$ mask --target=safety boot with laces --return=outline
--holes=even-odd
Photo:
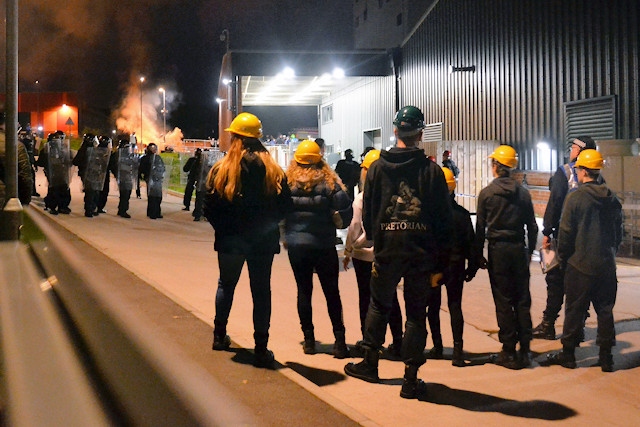
[[[345,366],[344,370],[347,375],[372,383],[378,383],[380,380],[378,374],[379,351],[367,348],[365,351],[365,357],[360,363],[349,363]]]
[[[532,330],[532,334],[533,338],[543,339],[548,340],[556,340],[556,335],[555,326],[554,322],[549,321],[543,319],[541,323]]]

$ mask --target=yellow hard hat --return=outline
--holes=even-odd
[[[319,145],[313,141],[309,140],[303,140],[298,146],[294,154],[294,158],[296,162],[300,164],[307,165],[318,163],[322,158],[321,151]]]
[[[449,191],[452,192],[456,187],[456,182],[455,177],[453,173],[450,169],[446,167],[442,167]]]
[[[249,137],[258,138],[263,137],[262,124],[258,117],[250,113],[244,112],[234,118],[229,127],[224,130],[239,135]]]
[[[518,163],[518,157],[517,153],[513,147],[506,145],[501,145],[495,149],[495,151],[488,157],[495,160],[499,163],[510,168],[515,168]]]
[[[600,170],[604,164],[604,160],[601,154],[597,150],[593,149],[586,149],[581,151],[579,155],[575,164],[575,167],[581,167],[589,169]]]
[[[373,149],[368,152],[365,156],[361,165],[362,168],[370,168],[371,164],[380,158],[380,150]]]

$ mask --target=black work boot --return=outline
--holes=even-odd
[[[395,360],[400,360],[402,355],[401,351],[402,347],[402,337],[398,338],[394,338],[392,343],[387,347],[387,349],[389,356]]]
[[[452,366],[459,367],[464,367],[466,364],[464,359],[463,348],[463,342],[461,341],[459,342],[454,342],[453,352],[452,359]]]
[[[531,367],[530,347],[529,343],[521,343],[518,355],[519,360],[520,364],[523,368]]]
[[[508,369],[517,370],[523,368],[519,362],[515,349],[504,349],[504,348],[500,353],[494,354],[489,357],[489,362],[498,365],[502,366]]]
[[[336,359],[343,359],[349,357],[349,350],[346,344],[345,337],[345,331],[334,331],[334,335],[336,339],[333,349],[332,353]]]
[[[274,353],[266,348],[262,347],[256,347],[254,351],[254,361],[253,366],[260,368],[275,369],[275,360]]]
[[[599,354],[599,359],[596,365],[601,367],[602,372],[613,372],[613,357],[611,351],[611,347],[600,347]]]
[[[442,359],[443,357],[443,346],[442,339],[441,335],[438,335],[432,334],[432,340],[434,345],[431,349],[427,354],[427,358],[432,359]]]
[[[303,331],[304,336],[303,351],[306,354],[315,354],[316,352],[315,345],[315,341],[314,330],[305,330],[307,331]]]
[[[572,347],[564,347],[562,352],[548,354],[545,360],[539,362],[540,366],[544,366],[559,365],[569,369],[575,369],[577,366],[575,356],[575,349]]]
[[[365,350],[365,357],[360,363],[349,363],[345,366],[344,370],[347,375],[372,383],[378,383],[380,380],[378,374],[379,351],[367,348]]]
[[[401,390],[400,397],[407,399],[414,399],[418,398],[422,396],[426,393],[426,384],[421,380],[417,378],[417,375],[419,367],[414,365],[405,365],[405,373]]]
[[[543,339],[548,340],[556,340],[555,322],[543,319],[541,323],[532,330],[532,334],[533,338]]]
[[[230,346],[231,342],[230,338],[226,333],[226,324],[216,324],[214,328],[213,335],[213,342],[212,349],[218,351],[223,350],[227,350]]]

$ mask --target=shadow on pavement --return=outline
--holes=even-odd
[[[441,384],[427,383],[427,392],[425,397],[419,400],[426,402],[442,405],[448,405],[476,412],[494,412],[524,418],[548,420],[564,420],[577,415],[577,411],[558,403],[543,400],[521,401],[507,399],[480,393],[463,390],[453,389]]]
[[[335,371],[315,368],[304,365],[294,362],[287,362],[285,365],[300,375],[301,375],[320,387],[334,384],[346,380],[346,375]]]

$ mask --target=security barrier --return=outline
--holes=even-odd
[[[60,425],[71,426],[132,425],[152,426],[257,425],[253,412],[226,394],[224,389],[204,371],[160,338],[143,319],[130,311],[109,290],[108,284],[92,279],[87,266],[82,265],[74,252],[37,212],[30,211],[25,214],[26,241],[0,242],[0,358],[3,368],[1,377],[3,424],[15,426],[43,426]]]

